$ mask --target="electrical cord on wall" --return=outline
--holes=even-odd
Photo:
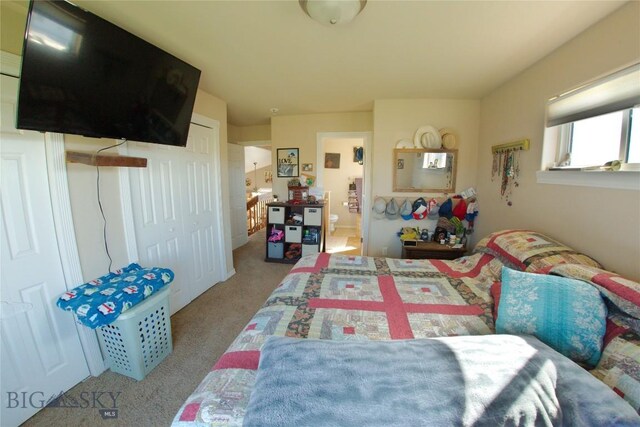
[[[108,272],[111,272],[113,261],[109,250],[107,238],[107,222],[101,200],[100,189],[100,170],[98,165],[96,163],[97,178],[96,182],[97,194],[97,198],[98,204],[103,220],[103,236],[105,249],[107,256],[109,260]],[[96,151],[96,155],[103,151],[123,145],[127,140],[122,138],[122,141],[116,144],[100,149]]]

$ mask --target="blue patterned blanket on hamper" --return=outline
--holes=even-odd
[[[114,322],[120,314],[139,303],[173,281],[174,273],[170,269],[153,267],[149,268],[143,268],[135,262],[126,267],[81,285],[61,295],[56,304],[63,310],[74,312],[79,322],[88,327],[94,329]]]

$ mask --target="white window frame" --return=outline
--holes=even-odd
[[[622,119],[620,133],[620,137],[618,143],[618,160],[622,163],[627,163],[627,156],[630,146],[630,142],[629,140],[631,109],[620,110],[622,113]],[[573,129],[575,122],[572,122],[560,125],[560,140],[558,146],[558,154],[555,160],[559,163],[566,155],[571,153],[573,141]],[[640,126],[640,115],[635,119],[638,121],[637,126]],[[607,159],[604,161],[615,160],[613,159]]]
[[[584,103],[585,95],[594,88],[598,89],[599,83],[608,84],[618,75],[626,73],[631,69],[638,70],[638,63],[629,67],[625,67],[611,74],[581,85],[576,88],[551,98],[547,105],[547,126],[544,132],[544,139],[541,166],[541,170],[536,173],[537,184],[553,184],[622,189],[640,191],[640,164],[623,164],[620,171],[586,170],[547,170],[556,165],[570,150],[572,127],[574,121],[599,115],[608,112],[628,110],[638,105],[625,105],[621,105],[617,108],[601,111],[607,108],[606,102],[593,108],[594,112],[590,115],[588,103]],[[628,146],[626,133],[629,129],[629,112],[623,118],[620,146],[620,159],[626,161]],[[565,115],[571,119],[562,119],[563,112],[552,104],[560,102],[560,109],[566,109],[565,105],[572,102],[570,97],[577,93],[576,99],[582,97],[574,111],[567,111]],[[583,117],[570,117],[575,112]],[[568,110],[573,108],[569,105]],[[556,107],[556,111],[551,110]]]

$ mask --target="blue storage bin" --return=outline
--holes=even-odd
[[[280,242],[268,242],[268,251],[267,249],[268,258],[273,258],[282,259],[284,256],[284,244]]]

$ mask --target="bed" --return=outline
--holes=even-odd
[[[355,401],[332,395],[330,402],[348,401],[347,406],[335,404],[332,422],[325,404],[304,406],[293,396],[294,384],[310,384],[294,391],[308,402],[323,402],[316,396],[330,396],[336,388],[325,384],[328,372],[334,372],[330,385],[353,377],[347,387],[356,391],[363,378],[357,371],[364,365],[385,379],[379,395],[391,400],[394,392],[398,401],[405,401],[407,387],[418,392],[410,366],[414,366],[422,380],[439,383],[418,388],[438,391],[429,395],[435,405],[462,400],[462,409],[449,405],[437,415],[419,409],[401,411],[420,415],[416,418],[395,417],[397,425],[436,422],[447,420],[456,425],[472,425],[486,419],[491,401],[478,406],[490,386],[495,388],[501,371],[516,366],[516,354],[550,354],[545,360],[558,360],[544,380],[533,375],[540,390],[556,387],[550,405],[544,392],[539,404],[532,404],[536,399],[518,399],[525,406],[515,409],[517,418],[528,413],[532,418],[513,419],[513,401],[498,411],[504,423],[529,424],[555,424],[558,420],[572,418],[575,424],[585,414],[593,420],[612,419],[619,425],[640,425],[640,324],[640,285],[603,269],[597,261],[537,232],[522,230],[507,230],[491,234],[479,242],[471,255],[452,261],[399,259],[320,254],[301,258],[182,406],[174,419],[173,426],[290,425],[324,424],[310,420],[325,420],[327,425],[350,425],[364,420],[345,418],[347,414],[367,414],[364,410],[351,411],[347,408],[379,407],[379,403],[364,390]],[[563,298],[578,299],[579,303],[563,304],[577,309],[577,332],[567,338],[572,349],[557,347],[553,336],[549,347],[535,337],[545,334],[518,331],[523,312],[534,310],[542,296],[520,288],[530,279],[571,280],[574,287]],[[475,379],[458,384],[437,377],[435,373],[447,371],[447,357],[436,356],[442,345],[459,370]],[[487,369],[494,369],[497,358],[481,361],[483,355],[505,352],[511,346],[516,349],[492,375],[486,375]],[[394,385],[389,386],[387,367],[400,363],[404,368],[393,371]],[[594,308],[585,303],[590,298],[600,299],[602,308]],[[464,398],[445,395],[447,387],[454,395],[464,389]],[[563,287],[554,284],[535,288],[544,291]],[[583,340],[575,346],[576,336],[589,335],[591,340]],[[575,404],[596,397],[599,404]],[[569,394],[587,388],[591,392],[581,396]],[[588,315],[599,316],[600,321],[584,322]],[[394,425],[386,420],[377,419],[377,425]],[[337,369],[312,369],[326,364]],[[404,374],[408,385],[398,388]],[[437,352],[427,359],[420,357],[430,351]],[[551,295],[552,301],[564,301],[556,295]],[[598,350],[584,350],[594,343]],[[305,360],[293,366],[291,360]],[[510,277],[506,273],[528,275]],[[525,357],[522,367],[531,361]],[[459,413],[468,418],[454,417]]]

